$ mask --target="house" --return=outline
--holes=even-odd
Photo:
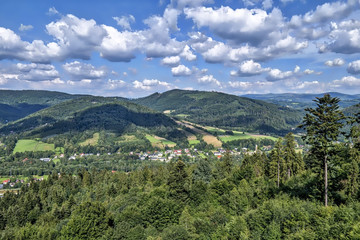
[[[2,189],[4,185],[2,184],[0,184],[0,189]]]
[[[4,180],[2,183],[5,185],[9,183],[10,183],[10,179],[6,179],[8,180]]]
[[[51,159],[49,158],[40,158],[40,161],[49,162],[50,162]]]

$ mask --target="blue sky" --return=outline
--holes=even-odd
[[[108,96],[139,97],[176,88],[227,92],[232,94],[297,92],[302,93],[315,93],[334,91],[352,94],[360,94],[360,0],[336,1],[274,0],[152,0],[119,1],[115,0],[98,1],[92,0],[60,1],[38,0],[13,0],[0,2],[0,89],[37,89]]]

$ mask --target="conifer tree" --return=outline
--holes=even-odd
[[[306,108],[305,111],[307,112],[300,127],[304,128],[306,131],[305,141],[311,145],[311,153],[315,155],[319,165],[322,165],[324,173],[324,202],[326,207],[328,204],[328,163],[333,144],[337,141],[343,126],[344,114],[339,109],[339,98],[332,98],[329,94],[325,94],[323,97],[315,99],[316,104],[316,108]]]

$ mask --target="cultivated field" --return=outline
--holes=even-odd
[[[13,153],[19,152],[32,151],[36,152],[37,151],[55,151],[54,144],[52,144],[44,143],[38,140],[25,139],[21,139],[20,141],[19,139],[13,151]]]
[[[167,146],[171,148],[176,146],[176,143],[175,143],[164,138],[159,137],[154,135],[146,135],[146,138],[149,140],[153,147],[157,147],[163,149]]]

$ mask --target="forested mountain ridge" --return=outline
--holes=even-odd
[[[281,133],[286,132],[297,126],[301,120],[302,112],[262,101],[227,94],[219,92],[192,91],[182,90],[171,90],[163,93],[156,93],[146,97],[133,100],[134,102],[154,109],[160,111],[164,111],[168,110],[171,116],[181,116],[193,122],[204,125],[233,128],[237,128],[240,130],[255,131],[265,133]]]
[[[60,92],[36,90],[0,90],[0,125],[8,122],[17,120],[37,111],[57,104],[65,101],[73,99],[78,98],[86,95],[73,95],[65,93]]]
[[[134,103],[124,101],[120,101],[115,98],[96,97],[90,96],[83,97],[63,102],[29,115],[24,118],[8,124],[0,128],[1,133],[7,133],[11,132],[20,133],[28,133],[26,135],[39,134],[43,137],[51,133],[56,134],[67,132],[72,130],[77,131],[82,131],[93,128],[102,129],[106,129],[114,131],[123,131],[125,127],[131,124],[144,127],[167,126],[176,126],[176,123],[168,117],[160,113],[157,113],[152,110]]]
[[[42,105],[51,106],[67,100],[78,98],[87,95],[77,95],[69,94],[61,92],[42,90],[0,90],[0,103],[5,104],[11,105],[15,105],[23,103],[32,104],[38,104]]]

